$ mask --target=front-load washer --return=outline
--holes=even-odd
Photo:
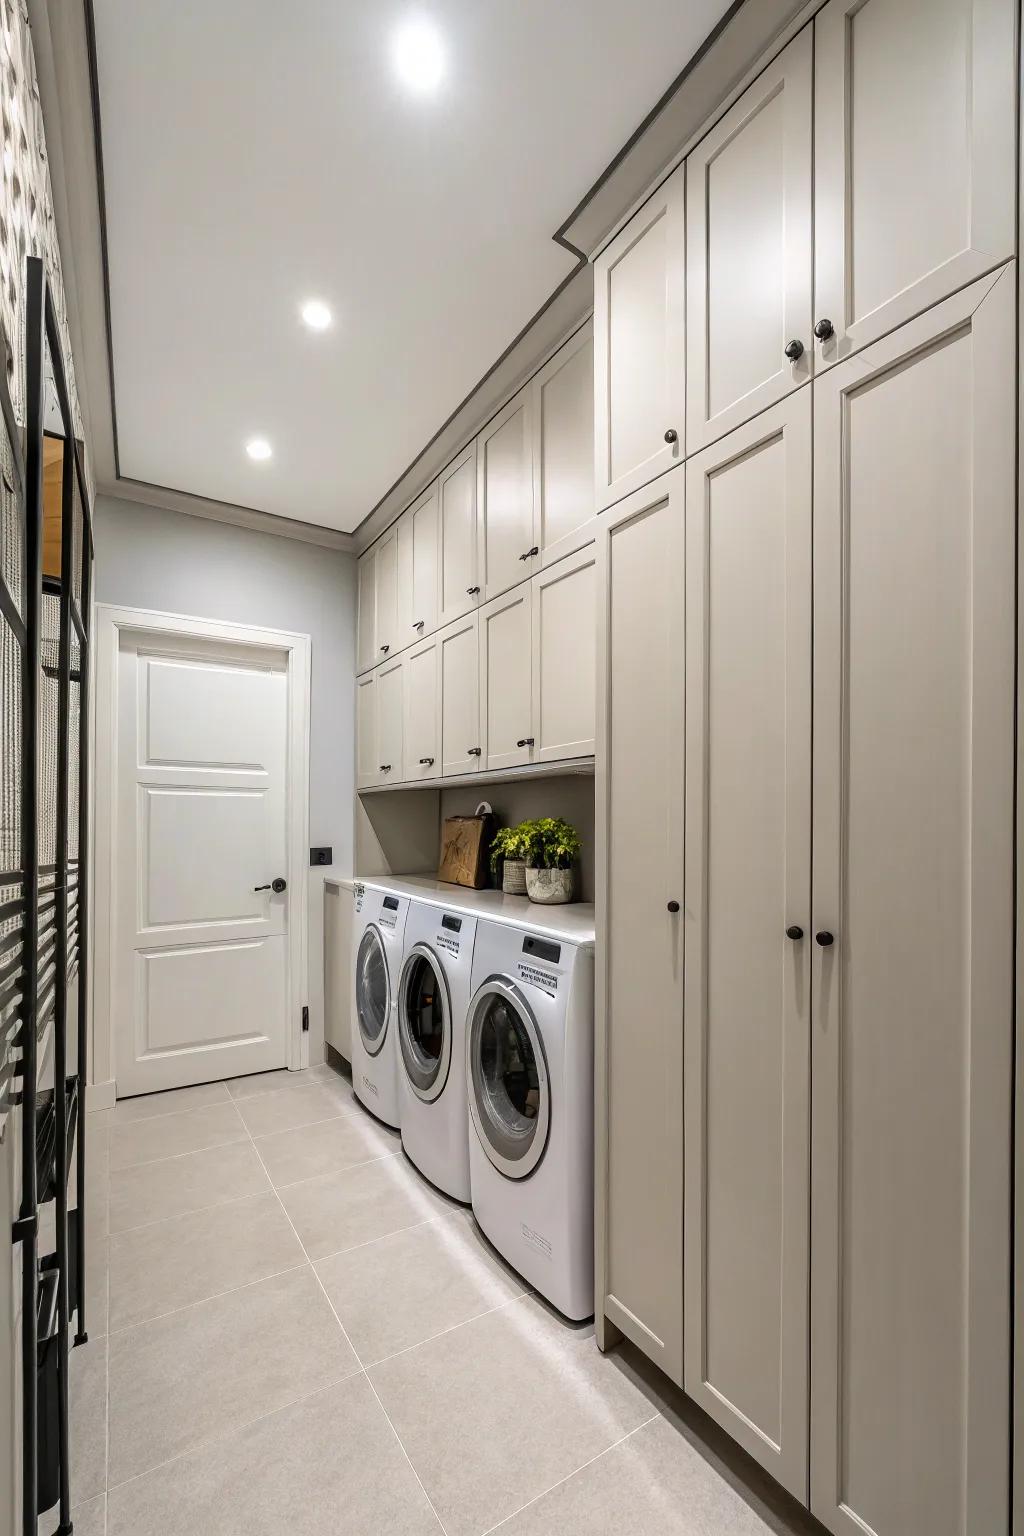
[[[477,918],[455,908],[412,901],[406,923],[404,961],[397,991],[398,1071],[402,1142],[407,1155],[428,1180],[451,1197],[466,1204],[470,1201],[468,1116],[465,1065],[466,1014],[472,993],[472,967]]]
[[[471,1118],[470,1169],[472,1207],[478,1224],[503,1257],[564,1315],[575,1321],[592,1315],[594,1263],[593,1096],[593,944],[555,936],[546,912],[543,934],[481,919],[477,926],[473,970],[473,994],[467,1017],[467,1088]]]
[[[396,990],[402,964],[409,899],[386,888],[359,884],[354,887],[353,968],[353,1026],[351,1034],[351,1062],[353,1087],[356,1097],[378,1118],[395,1129],[400,1126],[397,1049]]]

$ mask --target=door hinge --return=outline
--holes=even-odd
[[[304,1005],[302,1009],[301,1020],[302,1032],[309,1032],[309,1012],[308,1005]]]

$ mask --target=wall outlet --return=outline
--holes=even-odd
[[[330,866],[333,862],[333,849],[329,846],[327,847],[312,847],[310,850],[310,866]]]

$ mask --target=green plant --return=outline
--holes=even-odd
[[[529,866],[535,868],[570,869],[582,850],[581,839],[573,826],[561,818],[546,817],[523,823],[517,830],[524,835],[527,850],[526,859]]]
[[[501,860],[526,860],[528,848],[524,830],[529,824],[522,823],[516,826],[499,828],[495,833],[490,846],[490,862],[492,871],[496,876]]]

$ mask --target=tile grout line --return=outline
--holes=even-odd
[[[386,1364],[428,1344],[432,1344],[461,1329],[508,1308],[534,1294],[526,1289],[494,1306],[479,1312],[417,1342],[371,1362],[363,1367],[366,1372]]]
[[[118,1337],[123,1334],[193,1309],[235,1293],[297,1271],[303,1267],[305,1260],[287,1267],[224,1289],[152,1316],[143,1317],[112,1330],[108,1329],[108,1338]]]
[[[350,1109],[334,1115],[284,1128],[278,1131],[264,1132],[259,1138],[255,1137],[239,1113],[242,1134],[227,1140],[213,1142],[207,1146],[193,1148],[127,1164],[122,1167],[111,1169],[111,1173],[128,1173],[143,1167],[150,1167],[157,1163],[180,1160],[189,1157],[220,1150],[225,1147],[241,1145],[246,1140],[268,1139],[273,1136],[282,1135],[356,1117],[358,1111]],[[191,1115],[220,1105],[206,1105],[197,1110],[176,1112],[172,1115],[153,1117],[127,1123],[119,1127],[110,1127],[112,1131],[129,1130],[136,1126],[157,1123],[182,1115]]]
[[[449,1535],[413,1463],[411,1458],[366,1369],[327,1291],[277,1190],[275,1190],[280,1206],[292,1229],[298,1243],[345,1340],[359,1365],[361,1374],[372,1392],[419,1487],[443,1535]],[[258,1146],[256,1155],[260,1156]],[[254,1147],[256,1138],[252,1138]]]

